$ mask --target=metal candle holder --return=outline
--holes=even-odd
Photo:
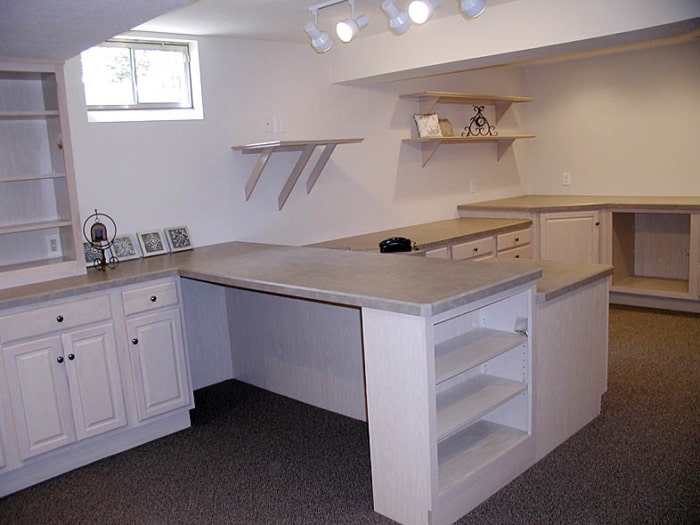
[[[95,213],[88,216],[83,225],[83,235],[86,241],[94,248],[100,252],[100,257],[93,259],[93,265],[97,270],[106,271],[107,266],[112,269],[116,267],[119,262],[118,258],[110,254],[108,259],[106,251],[112,247],[117,233],[117,229],[115,221],[108,214],[100,213],[95,208]],[[112,235],[109,235],[105,221],[111,223]],[[87,226],[91,219],[95,219],[94,220],[89,230],[89,235],[86,230]]]

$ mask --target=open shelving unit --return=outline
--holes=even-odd
[[[65,113],[65,99],[62,67],[52,63],[0,63],[0,160],[4,168],[0,172],[0,288],[4,288],[85,273],[82,250],[71,154],[68,130],[61,116]]]
[[[479,95],[430,91],[400,95],[400,99],[411,99],[417,101],[420,113],[431,113],[437,104],[486,105],[494,107],[496,116],[495,123],[497,124],[513,104],[531,102],[535,99],[524,97]],[[448,137],[427,137],[403,139],[404,143],[421,146],[422,166],[426,165],[440,146],[444,144],[464,144],[495,143],[497,147],[497,160],[500,160],[515,140],[536,138],[534,134],[501,134],[492,136]]]
[[[306,186],[308,195],[315,184],[326,165],[337,145],[362,142],[363,138],[345,138],[339,139],[303,140],[295,141],[274,141],[235,146],[231,148],[246,154],[259,154],[260,156],[245,186],[246,201],[249,200],[272,154],[278,152],[300,151],[301,153],[280,193],[278,200],[278,206],[281,210],[317,147],[323,147],[323,150],[308,177]]]

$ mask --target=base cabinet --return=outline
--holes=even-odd
[[[532,433],[532,351],[529,339],[534,288],[524,286],[430,318],[423,318],[376,310],[363,310],[363,335],[365,350],[367,403],[375,510],[401,523],[434,525],[453,523],[534,463],[535,445]]]
[[[174,278],[156,282],[29,307],[23,307],[0,313],[0,399],[0,469],[0,497],[106,456],[141,444],[189,426],[189,410],[192,406],[191,386],[181,314],[179,284]]]

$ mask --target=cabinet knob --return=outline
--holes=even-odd
[[[152,295],[151,297],[150,295],[150,300],[151,302],[155,302],[157,301],[157,297],[156,295]]]
[[[63,363],[64,359],[64,357],[62,356],[58,356],[56,359],[59,364]]]
[[[595,222],[595,226],[599,226],[600,224],[600,222]]]
[[[473,248],[473,252],[476,252],[474,253],[478,252],[478,247],[474,247],[476,248]]]
[[[63,322],[64,318],[62,315],[58,315],[56,319],[59,323]]]
[[[514,241],[517,242],[519,242],[520,241],[519,237],[515,237]]]
[[[67,357],[70,361],[74,360],[75,356],[73,353],[69,353]]]
[[[519,256],[521,255],[517,254],[513,257],[517,259],[521,257]]]
[[[139,341],[138,338],[134,338],[131,340],[132,344],[137,345]]]

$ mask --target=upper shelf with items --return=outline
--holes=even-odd
[[[481,95],[432,91],[399,95],[401,99],[412,99],[418,102],[420,114],[432,113],[437,104],[449,104],[495,106],[496,124],[509,108],[516,103],[532,102],[534,98],[522,97]],[[422,152],[422,166],[425,166],[441,144],[462,144],[492,142],[497,143],[497,159],[499,161],[515,140],[522,139],[534,138],[534,135],[526,134],[496,134],[494,135],[466,136],[434,136],[404,139],[403,142],[411,144],[419,144]]]
[[[496,123],[498,123],[507,110],[515,103],[533,102],[534,98],[524,97],[493,96],[487,95],[478,95],[446,92],[428,91],[423,92],[400,95],[400,98],[413,99],[418,100],[420,112],[425,113],[431,112],[436,104],[486,105],[495,106],[496,114]]]
[[[307,194],[310,192],[328,161],[336,146],[340,144],[357,143],[361,142],[364,138],[347,138],[339,139],[303,140],[295,141],[275,141],[249,144],[231,147],[235,150],[239,150],[244,154],[259,153],[260,157],[245,187],[246,201],[249,199],[272,153],[276,152],[301,151],[301,155],[292,170],[278,198],[278,205],[281,210],[314,151],[318,147],[323,146],[324,148],[309,176],[307,183]]]

